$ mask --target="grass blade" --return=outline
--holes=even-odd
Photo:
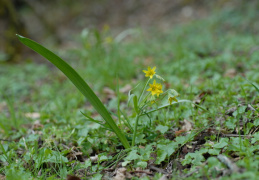
[[[254,87],[257,91],[259,94],[259,87],[257,87],[257,85],[249,80],[245,78],[243,79],[247,80],[253,87],[254,85]]]
[[[154,112],[162,109],[170,106],[174,104],[183,103],[181,102],[185,102],[194,103],[192,101],[188,100],[180,100],[177,102],[172,102],[172,104],[167,103],[164,105],[158,107],[158,108],[151,110],[148,111],[144,113],[140,114],[140,116],[141,116]]]
[[[41,45],[32,40],[19,35],[17,35],[19,39],[22,43],[30,48],[47,59],[48,60],[64,73],[77,88],[88,100],[96,110],[103,118],[118,137],[125,148],[129,148],[130,146],[125,136],[118,127],[110,115],[108,111],[99,99],[88,85],[82,78],[72,67],[59,57],[52,52]]]
[[[113,130],[109,128],[111,127],[106,123],[104,123],[101,121],[96,120],[92,118],[86,114],[82,112],[80,113],[83,114],[87,119],[88,120],[92,122],[96,123],[102,126],[104,126],[102,127],[108,130],[113,132]]]
[[[258,92],[259,94],[259,89],[255,84],[255,83],[250,82],[255,88]]]

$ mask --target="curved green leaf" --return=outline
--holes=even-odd
[[[88,85],[81,77],[72,67],[59,57],[52,52],[36,42],[22,36],[18,35],[17,35],[19,39],[22,43],[30,48],[44,57],[48,60],[64,73],[77,88],[89,101],[99,114],[100,114],[110,127],[115,133],[125,148],[129,148],[130,146],[125,136],[118,127],[110,115],[108,111],[99,99]]]

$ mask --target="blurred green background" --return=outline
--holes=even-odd
[[[168,0],[154,1],[136,0],[126,1],[114,0],[110,1],[100,0],[80,0],[76,1],[64,0],[55,0],[51,1],[45,0],[0,0],[0,61],[11,61],[16,62],[22,60],[21,55],[27,52],[27,49],[22,46],[14,35],[18,33],[38,41],[43,41],[52,45],[56,45],[58,49],[70,49],[78,45],[74,38],[84,29],[97,29],[101,30],[103,27],[108,25],[113,34],[117,35],[123,31],[132,28],[138,28],[145,29],[145,33],[155,30],[161,32],[169,31],[179,24],[197,20],[206,17],[213,12],[217,12],[222,13],[221,9],[240,9],[244,8],[249,4],[255,4],[257,1],[243,1],[239,0],[229,1],[225,0],[217,1],[195,0],[180,0],[172,1]],[[238,17],[234,13],[223,16],[224,20],[238,21]],[[246,12],[250,14],[241,13],[246,16],[252,15],[252,12]]]

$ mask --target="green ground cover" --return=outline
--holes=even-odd
[[[122,178],[143,179],[158,179],[165,175],[168,179],[255,179],[259,174],[259,133],[258,129],[259,123],[259,100],[258,91],[251,83],[258,87],[259,81],[259,35],[259,26],[257,18],[259,14],[256,10],[258,3],[250,4],[237,8],[227,8],[213,13],[208,17],[189,23],[177,25],[163,33],[158,31],[147,32],[139,29],[123,32],[115,37],[107,30],[85,30],[74,39],[81,44],[80,48],[64,51],[60,50],[58,54],[74,67],[93,89],[112,114],[118,125],[125,132],[128,142],[132,142],[132,133],[121,119],[127,116],[132,127],[135,122],[135,117],[133,105],[127,106],[128,91],[133,88],[139,83],[143,86],[145,79],[145,74],[141,71],[149,66],[157,66],[156,71],[165,78],[164,88],[172,88],[180,93],[179,99],[189,99],[204,109],[198,108],[189,103],[181,103],[153,113],[146,117],[140,117],[135,147],[125,150],[114,133],[108,131],[100,125],[87,120],[81,112],[98,120],[102,120],[90,104],[63,74],[49,64],[41,64],[35,63],[31,60],[26,60],[21,64],[0,64],[0,137],[1,141],[0,152],[0,173],[8,179],[65,179],[69,174],[78,176],[84,179],[106,179],[119,176],[124,166],[127,173],[121,173]],[[118,98],[120,102],[121,112],[118,112]],[[135,93],[140,93],[141,88],[137,88]],[[116,90],[119,85],[121,92]]]

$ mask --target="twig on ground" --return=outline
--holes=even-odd
[[[222,137],[241,137],[252,138],[252,136],[250,135],[246,135],[232,134],[221,134]]]
[[[103,169],[102,172],[109,171],[114,171],[116,169],[112,168],[106,168],[108,169]]]
[[[148,171],[142,170],[136,170],[134,171],[130,171],[130,173],[143,173],[151,175],[153,175],[153,173]]]
[[[186,178],[199,171],[200,167],[197,167],[196,169],[189,173],[182,177],[185,178]]]
[[[152,165],[151,165],[148,167],[152,170],[159,172],[163,174],[169,174],[163,169],[159,168]]]
[[[258,126],[253,130],[251,130],[250,134],[254,134],[256,131],[257,133],[257,131],[259,128],[259,126]]]
[[[235,164],[227,157],[223,155],[219,154],[217,157],[221,163],[222,162],[224,164],[230,169],[231,173],[236,172],[238,172],[238,167],[235,165],[237,164]]]

